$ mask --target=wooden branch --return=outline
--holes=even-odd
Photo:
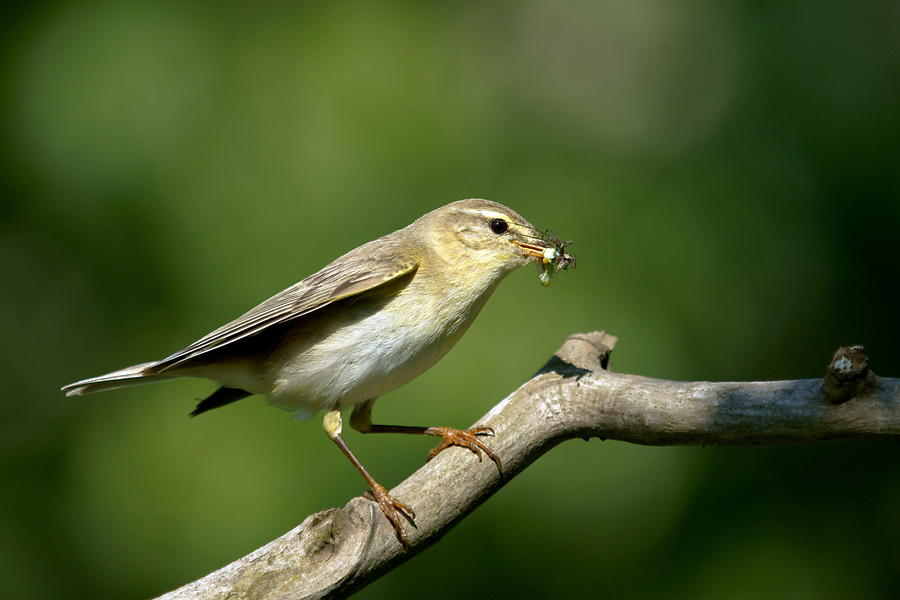
[[[472,453],[458,448],[445,451],[390,492],[396,498],[414,507],[417,522],[406,525],[412,549],[405,555],[388,522],[372,502],[359,496],[343,507],[311,515],[290,532],[232,564],[164,596],[168,600],[180,599],[335,598],[349,595],[437,542],[447,531],[544,453],[566,439],[598,437],[649,445],[739,445],[837,441],[900,441],[900,379],[879,378],[869,371],[861,347],[840,349],[823,379],[746,383],[674,382],[609,372],[608,357],[618,339],[603,332],[572,335],[537,375],[496,406],[477,423],[491,426],[497,434],[488,441],[504,462],[502,476],[490,459],[480,463]]]

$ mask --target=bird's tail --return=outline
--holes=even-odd
[[[81,395],[89,393],[172,379],[180,376],[172,374],[162,374],[153,372],[152,367],[156,365],[156,361],[135,365],[99,376],[79,381],[60,388],[69,396]]]

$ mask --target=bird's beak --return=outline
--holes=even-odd
[[[549,244],[545,244],[538,240],[534,241],[531,241],[527,243],[517,242],[516,243],[520,248],[525,256],[539,261],[543,260],[545,249],[551,247]]]

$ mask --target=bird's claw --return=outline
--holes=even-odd
[[[466,430],[459,430],[446,427],[429,427],[425,434],[442,437],[441,443],[429,452],[427,460],[429,461],[450,446],[459,446],[468,449],[476,454],[481,462],[483,451],[497,466],[498,470],[502,471],[502,464],[500,458],[476,436],[493,436],[494,432],[492,428],[485,426],[479,426]]]
[[[409,551],[409,542],[408,537],[402,525],[401,519],[401,515],[412,522],[415,518],[415,512],[407,505],[392,498],[389,494],[386,488],[376,483],[372,486],[372,490],[365,493],[366,497],[377,503],[385,516],[391,524],[398,540],[403,546],[404,553]]]

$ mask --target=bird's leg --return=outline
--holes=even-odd
[[[342,424],[341,414],[339,410],[328,411],[324,417],[323,426],[327,434],[344,453],[362,475],[371,487],[371,495],[393,527],[396,536],[403,546],[404,552],[408,552],[409,546],[408,536],[402,526],[401,514],[411,521],[415,519],[415,513],[409,506],[394,499],[390,496],[386,488],[377,483],[362,465],[349,448],[341,436]]]
[[[400,433],[435,436],[443,438],[440,444],[431,450],[428,455],[427,462],[432,459],[445,449],[451,446],[458,446],[469,449],[476,454],[481,462],[483,451],[497,466],[502,473],[502,464],[500,458],[485,444],[477,436],[493,436],[494,432],[492,428],[485,426],[480,426],[465,430],[459,430],[447,427],[425,427],[381,425],[371,423],[371,411],[374,400],[368,400],[355,406],[350,418],[350,427],[362,433]]]

